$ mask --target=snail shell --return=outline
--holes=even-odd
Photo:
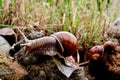
[[[104,51],[104,47],[102,46],[95,46],[93,47],[89,50],[88,55],[91,61],[92,60],[99,60],[103,55]]]
[[[72,55],[72,56],[76,56],[77,54],[76,55],[78,47],[78,43],[76,37],[72,34],[68,32],[62,31],[61,32],[57,32],[51,35],[52,36],[56,39],[59,45],[58,44],[58,48],[57,48],[60,53],[62,53],[62,55],[66,57]]]

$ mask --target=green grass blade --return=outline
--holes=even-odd
[[[15,28],[17,26],[12,25],[0,24],[0,28]]]
[[[15,0],[10,0],[12,5],[16,4],[15,3]]]
[[[0,13],[2,10],[2,0],[0,0]]]

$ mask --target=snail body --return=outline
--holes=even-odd
[[[26,46],[26,51],[27,49],[28,53],[32,53],[40,55],[52,55],[51,56],[55,55],[56,51],[57,51],[56,47],[57,43],[55,39],[55,38],[48,36],[40,38],[34,40],[30,40],[30,41],[24,44],[21,44]],[[51,54],[49,54],[49,53],[50,53]]]

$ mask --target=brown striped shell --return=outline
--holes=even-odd
[[[58,44],[57,47],[59,48],[57,48],[60,53],[63,53],[61,54],[65,57],[72,55],[72,56],[76,56],[77,51],[78,47],[78,43],[76,37],[72,34],[68,32],[62,31],[61,32],[57,32],[51,35],[52,36],[57,40]]]

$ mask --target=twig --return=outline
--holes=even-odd
[[[77,7],[76,6],[73,16],[73,21],[72,26],[75,26],[75,20],[77,11]]]
[[[62,24],[64,24],[66,16],[65,12],[63,16]]]
[[[21,34],[25,40],[25,42],[29,42],[29,40],[27,38],[19,28],[17,28],[18,30]]]
[[[89,63],[90,61],[89,60],[84,62],[83,62],[79,64],[79,66],[83,66]]]

